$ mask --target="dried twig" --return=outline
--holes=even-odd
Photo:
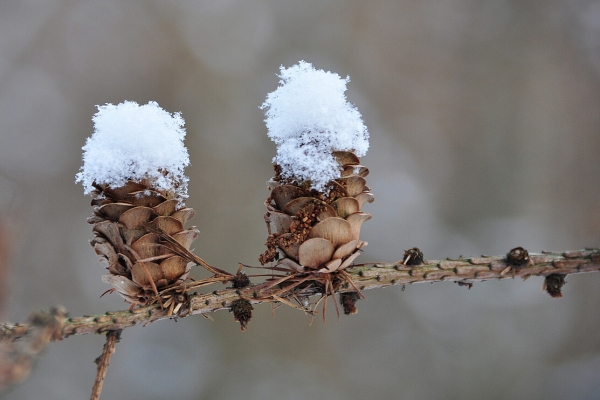
[[[44,349],[49,342],[59,340],[64,337],[64,323],[66,319],[66,311],[61,308],[54,308],[49,313],[39,312],[33,313],[26,324],[3,324],[0,328],[0,390],[3,390],[26,379],[37,357]]]
[[[437,260],[425,260],[421,265],[405,265],[402,260],[395,263],[371,263],[356,265],[346,271],[351,280],[336,291],[339,293],[356,291],[353,285],[362,291],[394,285],[400,285],[427,282],[449,281],[469,284],[494,279],[522,278],[526,279],[532,276],[546,277],[553,274],[564,275],[588,272],[600,271],[600,248],[558,253],[529,254],[530,259],[526,265],[514,265],[507,262],[504,256],[461,257],[457,259]],[[239,289],[231,288],[209,293],[197,293],[191,294],[185,304],[181,306],[176,314],[170,315],[157,304],[122,311],[110,312],[100,315],[67,319],[62,331],[62,337],[120,330],[139,324],[146,325],[159,319],[185,317],[190,315],[203,314],[230,308],[236,300],[244,299],[253,304],[278,301],[274,296],[285,298],[285,291],[280,286],[267,283],[260,283]],[[0,337],[19,338],[28,325],[0,324]],[[320,294],[315,287],[313,294]]]
[[[103,348],[102,354],[95,361],[97,365],[97,373],[90,400],[99,400],[102,389],[108,366],[109,366],[111,356],[114,354],[116,345],[119,341],[122,330],[116,330],[114,331],[108,331],[106,335],[106,342]]]

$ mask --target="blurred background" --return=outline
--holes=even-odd
[[[288,67],[302,60],[352,78],[346,95],[360,110],[371,135],[371,148],[362,162],[372,170],[367,180],[377,200],[366,209],[374,218],[363,226],[361,238],[370,242],[359,261],[398,261],[404,249],[418,245],[429,259],[486,254],[498,256],[519,245],[532,252],[569,250],[600,245],[600,5],[598,1],[448,0],[426,1],[398,0],[346,1],[334,0],[104,1],[32,0],[0,3],[0,312],[2,320],[23,321],[30,312],[61,304],[75,317],[128,307],[116,294],[98,298],[108,287],[99,279],[105,271],[87,241],[93,236],[86,219],[92,212],[90,200],[73,180],[81,165],[81,148],[94,129],[91,120],[97,105],[133,100],[143,104],[153,99],[169,112],[183,112],[191,161],[189,206],[198,212],[192,223],[201,230],[194,251],[213,265],[234,272],[238,262],[257,265],[267,235],[263,214],[275,145],[268,140],[260,107],[267,93],[276,89],[280,64]],[[337,320],[332,306],[326,325],[289,308],[256,307],[254,318],[244,334],[228,312],[213,313],[213,321],[197,317],[126,329],[109,368],[102,399],[291,399],[314,398],[339,399],[481,399],[600,399],[600,273],[568,276],[562,299],[553,299],[541,290],[542,278],[477,283],[470,291],[450,282],[364,292],[369,301],[359,301],[359,314]],[[25,383],[2,396],[8,400],[89,398],[104,337],[86,334],[50,345]]]

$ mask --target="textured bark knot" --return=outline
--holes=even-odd
[[[566,283],[564,274],[551,274],[547,276],[546,275],[543,287],[550,296],[554,298],[562,298],[562,292],[561,290],[565,283]]]
[[[234,315],[234,320],[240,322],[241,330],[244,331],[247,329],[247,326],[250,321],[252,317],[252,313],[253,307],[250,302],[244,299],[239,299],[232,302],[230,310]]]
[[[530,259],[528,251],[521,247],[517,247],[512,249],[508,252],[506,257],[507,263],[515,267],[522,267],[530,263]]]
[[[356,307],[356,303],[360,298],[359,292],[345,292],[340,294],[340,303],[342,306],[345,315],[356,314],[358,311]]]
[[[403,260],[402,264],[407,265],[420,265],[423,263],[424,257],[423,253],[421,251],[418,247],[414,247],[412,248],[404,251]]]

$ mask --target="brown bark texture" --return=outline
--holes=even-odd
[[[524,265],[514,265],[509,263],[506,256],[461,257],[457,259],[435,260],[425,260],[419,265],[408,265],[401,261],[393,263],[368,263],[355,265],[346,270],[351,281],[343,284],[338,293],[352,292],[356,291],[355,287],[362,291],[396,285],[403,285],[424,282],[436,282],[449,281],[468,285],[473,283],[494,279],[511,279],[518,278],[527,279],[533,276],[550,277],[589,272],[600,271],[600,249],[586,249],[582,250],[559,252],[544,252],[540,254],[529,253],[530,260]],[[121,311],[111,311],[100,315],[68,318],[63,325],[61,334],[51,336],[53,340],[65,338],[70,336],[94,333],[101,334],[111,331],[122,330],[135,325],[145,325],[158,320],[168,318],[183,318],[191,315],[204,314],[220,310],[231,310],[232,303],[241,299],[248,300],[251,304],[270,303],[281,301],[291,305],[294,298],[291,291],[286,286],[267,281],[242,288],[228,288],[207,293],[191,293],[186,303],[174,314],[169,314],[169,309],[161,308],[161,304],[154,304]],[[0,342],[12,342],[25,336],[32,326],[27,323],[22,324],[2,323],[0,327]],[[318,287],[308,286],[301,295],[320,294]]]

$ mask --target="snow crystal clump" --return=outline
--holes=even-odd
[[[369,145],[368,140],[369,134],[356,107],[348,102],[345,95],[346,85],[350,80],[348,76],[342,80],[338,74],[315,69],[309,62],[302,61],[289,68],[280,67],[280,86],[269,94],[261,107],[265,111],[268,136],[277,144],[277,154],[272,161],[282,167],[281,175],[285,178],[297,179],[301,182],[310,180],[313,189],[322,191],[328,182],[341,176],[341,171],[331,152],[336,151],[353,151],[360,157],[365,155]]]
[[[136,181],[149,180],[155,188],[173,192],[181,200],[187,198],[187,185],[188,179],[184,174],[184,169],[190,163],[187,150],[183,143],[185,137],[184,120],[179,113],[170,114],[154,102],[139,106],[136,102],[126,101],[117,105],[109,104],[97,106],[98,112],[93,116],[94,132],[83,147],[83,165],[75,180],[83,184],[85,194],[89,194],[94,190],[93,183],[109,185],[114,188],[124,186],[129,179]]]

